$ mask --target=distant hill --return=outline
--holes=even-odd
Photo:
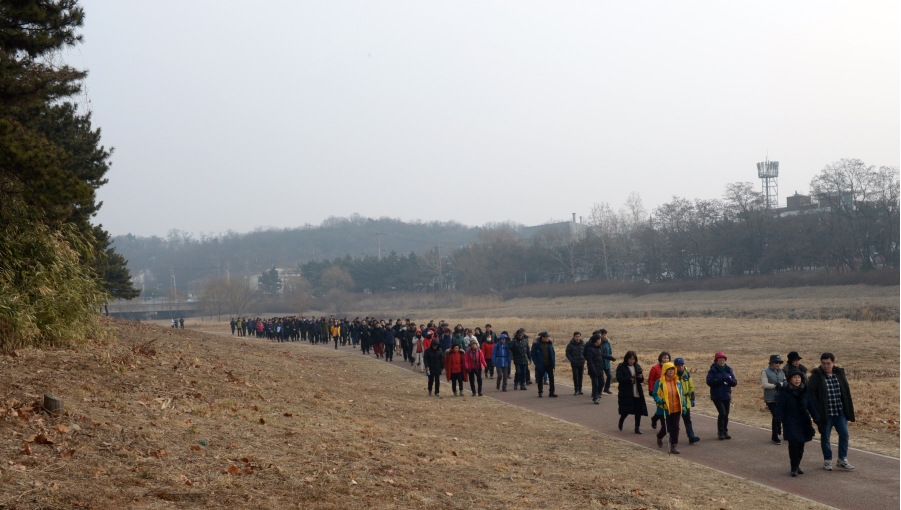
[[[174,280],[177,288],[190,292],[192,281],[213,278],[219,276],[241,277],[256,275],[273,267],[292,268],[303,262],[348,256],[356,257],[377,255],[381,243],[381,255],[386,255],[393,251],[399,254],[424,253],[440,245],[447,253],[477,239],[480,228],[467,226],[456,222],[409,222],[388,218],[371,219],[356,214],[348,218],[330,217],[317,226],[307,225],[295,228],[279,229],[260,229],[247,233],[227,232],[223,234],[203,234],[198,237],[174,229],[165,237],[138,237],[131,234],[113,237],[113,247],[128,260],[128,267],[146,289],[168,288]]]

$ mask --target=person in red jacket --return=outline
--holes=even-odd
[[[458,396],[457,387],[459,383],[459,396],[463,397],[464,393],[463,382],[467,380],[467,374],[465,368],[465,358],[464,354],[460,349],[459,344],[454,344],[445,355],[444,364],[447,380],[451,382],[454,395]]]
[[[486,363],[485,372],[485,377],[492,379],[494,378],[493,350],[495,345],[494,339],[489,335],[485,335],[485,340],[482,342],[480,347]]]
[[[663,364],[671,361],[671,354],[663,350],[658,357],[658,364],[651,367],[648,378],[648,392],[649,396],[653,397],[655,384],[661,377]],[[651,425],[653,429],[657,429],[657,421],[663,421],[655,414],[651,419]]]
[[[464,364],[469,380],[472,395],[483,396],[482,391],[482,371],[486,366],[486,361],[483,353],[479,346],[477,341],[473,340],[465,353]],[[476,380],[478,383],[478,393],[476,390]]]

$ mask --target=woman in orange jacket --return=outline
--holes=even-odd
[[[454,344],[447,352],[445,356],[444,364],[447,380],[451,382],[454,395],[458,395],[457,386],[459,383],[459,396],[464,396],[463,382],[467,380],[467,375],[465,369],[465,356],[458,344]]]

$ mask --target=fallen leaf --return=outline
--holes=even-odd
[[[62,459],[70,459],[74,455],[75,451],[74,449],[70,449],[62,452],[60,452],[59,457]]]
[[[351,484],[353,485],[357,485],[358,484],[355,480],[351,480]]]
[[[54,442],[43,434],[40,434],[35,437],[35,442],[36,442],[40,444],[53,444]]]
[[[26,455],[32,455],[32,453],[29,444],[26,442],[24,442],[23,445],[23,450]]]
[[[284,416],[287,417],[291,417],[294,415],[291,413],[284,413]]]
[[[194,446],[191,446],[191,450],[196,451],[200,451],[201,449],[201,447],[196,445],[192,445]]]
[[[254,473],[252,469],[248,468],[245,468],[244,470],[244,474],[248,475],[252,475]]]
[[[233,464],[228,468],[227,469],[227,473],[235,475],[239,475],[241,471],[240,470],[237,466]]]
[[[448,492],[445,493],[445,494],[450,497],[454,496],[453,495],[452,493]]]
[[[54,429],[59,433],[64,434],[69,432],[69,427],[63,424],[59,424],[54,427]]]
[[[261,417],[259,420],[259,423],[263,424],[267,424],[266,423],[265,419]]]
[[[200,399],[202,396],[202,394],[200,393],[195,393],[194,396],[194,398]]]
[[[453,456],[458,456],[456,452],[454,451],[451,452]]]

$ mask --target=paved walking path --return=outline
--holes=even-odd
[[[790,477],[787,444],[779,446],[770,443],[770,431],[737,423],[730,423],[731,440],[719,441],[716,434],[716,418],[692,413],[693,427],[701,442],[690,446],[681,430],[679,448],[683,458],[762,485],[780,490],[840,509],[855,510],[901,509],[899,494],[899,459],[852,449],[848,459],[855,469],[849,472],[835,466],[833,473],[822,470],[823,460],[818,437],[806,444],[802,468],[806,473],[795,478]],[[529,409],[565,421],[579,424],[609,436],[631,442],[665,454],[665,450],[658,450],[654,431],[650,426],[650,416],[642,418],[642,435],[634,434],[634,417],[628,416],[622,432],[617,429],[618,415],[614,381],[612,388],[614,395],[603,395],[600,405],[593,405],[590,397],[590,381],[586,373],[585,381],[589,389],[584,396],[573,396],[571,371],[567,367],[556,371],[559,398],[538,398],[536,385],[529,386],[527,391],[512,391],[512,378],[505,393],[495,389],[496,379],[483,379],[483,394],[503,402]],[[396,354],[391,365],[412,371],[411,365]],[[351,355],[363,356],[357,348],[339,346],[338,350]],[[442,375],[443,398],[452,395],[450,385]],[[316,348],[334,350],[333,344],[318,344]],[[371,355],[366,355],[375,363],[387,363]],[[423,395],[426,399],[426,379],[423,375]],[[293,344],[313,348],[309,343],[298,342]],[[706,385],[701,385],[699,396],[705,393]],[[655,411],[653,405],[649,404],[649,415]],[[853,447],[854,430],[852,425],[851,442]]]

